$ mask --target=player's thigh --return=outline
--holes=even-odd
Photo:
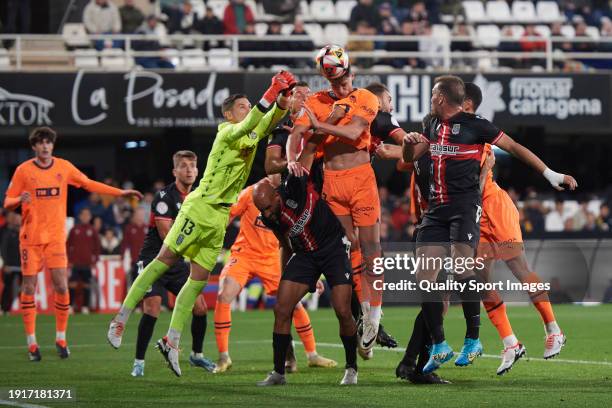
[[[194,271],[193,264],[196,264],[206,271],[211,271],[215,265],[222,248],[226,229],[229,219],[229,208],[216,205],[203,205],[209,209],[199,214],[197,227],[198,231],[198,237],[196,243],[190,247],[189,251],[184,254],[191,259],[192,264],[192,278]]]
[[[284,268],[278,290],[277,297],[278,298],[283,281],[288,281],[300,284],[306,285],[309,292],[314,292],[316,289],[316,284],[321,274],[321,272],[312,256],[307,255],[303,253],[294,253],[290,258]]]
[[[161,260],[166,257],[171,258],[173,254],[177,258],[181,256],[185,256],[189,257],[194,255],[198,252],[196,247],[200,238],[201,230],[194,218],[188,211],[180,211],[176,218],[164,240],[162,248],[158,257]]]
[[[474,249],[477,248],[480,238],[480,220],[482,213],[482,206],[480,202],[467,202],[452,209],[452,213],[449,219],[449,227],[450,243],[462,243],[467,245]]]
[[[219,295],[223,297],[223,294],[229,295],[233,299],[246,284],[248,282],[251,268],[250,267],[249,262],[245,257],[232,256],[223,268],[219,278]]]
[[[416,246],[416,258],[418,262],[416,266],[416,277],[418,281],[427,280],[432,282],[436,281],[439,273],[443,268],[446,256],[447,258],[449,251],[447,246],[440,243],[426,243],[428,244]]]
[[[34,245],[24,246],[20,245],[20,255],[22,276],[27,277],[32,277],[36,278],[38,272],[42,271],[44,262],[43,245]]]
[[[280,261],[278,259],[271,262],[259,263],[254,263],[254,271],[251,275],[258,277],[261,281],[264,287],[265,293],[270,296],[276,296],[278,289],[279,283],[281,278]]]
[[[322,272],[330,288],[333,288],[338,285],[350,285],[351,289],[353,284],[352,273],[352,269],[349,257],[347,255],[345,250],[339,241],[338,247],[331,251],[324,257],[319,258],[317,261],[317,269]],[[350,303],[350,296],[348,300]]]
[[[344,180],[340,177],[337,177],[333,172],[325,171],[325,174],[322,192],[322,198],[325,200],[332,211],[337,217],[351,215],[350,204],[350,197],[345,193],[343,183]]]
[[[67,261],[66,246],[65,242],[51,242],[43,246],[43,252],[44,264],[50,269],[62,269],[66,270],[68,263]]]
[[[277,296],[277,301],[274,308],[275,318],[276,320],[286,322],[291,320],[293,314],[293,310],[298,303],[310,290],[310,284],[287,280],[282,280],[279,285]]]
[[[495,212],[489,212],[492,236],[491,238],[496,248],[496,259],[507,260],[520,256],[524,249],[522,235],[520,228],[519,215],[518,211],[511,199],[505,192],[500,190],[495,196]]]
[[[351,250],[355,251],[360,249],[359,240],[358,229],[354,226],[352,216],[350,215],[336,215],[344,229],[346,237],[347,237],[351,244]]]
[[[68,274],[66,268],[54,268],[50,269],[52,281],[54,288],[55,292],[65,292],[68,288]]]
[[[350,181],[351,185],[350,202],[351,213],[354,224],[358,227],[368,227],[380,223],[381,211],[380,202],[375,175],[373,170],[369,164],[359,167],[359,175]],[[379,240],[379,231],[376,239]]]
[[[143,307],[143,313],[151,316],[156,318],[159,316],[161,307],[162,299],[161,295],[157,294],[151,296],[145,296],[142,301]]]

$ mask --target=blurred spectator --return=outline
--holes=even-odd
[[[271,40],[266,40],[264,50],[272,52],[283,52],[290,51],[290,42],[279,40],[269,41]],[[265,67],[269,67],[275,65],[288,66],[293,62],[282,57],[276,57],[274,58],[267,58],[263,59]],[[268,25],[268,29],[266,34],[269,36],[281,36],[281,23],[278,21],[270,21]]]
[[[588,25],[583,21],[579,21],[575,27],[575,40],[579,40],[581,39],[584,41],[576,41],[572,42],[572,52],[593,52],[597,49],[597,45],[587,33],[586,30]],[[584,65],[589,66],[593,65],[593,63],[597,64],[597,61],[593,61],[587,58],[584,59],[580,58],[575,59]]]
[[[144,195],[143,199],[139,202],[138,207],[139,208],[143,210],[144,218],[148,223],[150,216],[151,204],[154,198],[154,194],[151,192],[145,192]]]
[[[400,201],[400,205],[393,210],[391,216],[393,228],[397,230],[403,230],[405,226],[409,223],[411,219],[410,210],[410,203],[406,198]]]
[[[300,0],[263,0],[262,2],[265,13],[275,15],[283,18],[283,21],[290,21],[294,19],[296,14],[299,9]]]
[[[358,5],[357,3],[351,11],[349,22],[348,25],[350,31],[357,32],[359,23],[365,21],[370,27],[374,27],[376,28],[380,26],[380,18],[376,8],[372,0],[359,0]]]
[[[411,41],[388,42],[385,48],[389,51],[415,52],[419,51],[419,43],[416,39]],[[409,58],[394,58],[392,61],[392,65],[397,68],[401,68],[407,65],[413,68],[417,68],[421,66],[421,62],[415,57]],[[413,23],[409,21],[404,21],[401,25],[401,35],[408,36],[416,36],[415,28]]]
[[[309,38],[307,39],[291,41],[290,46],[292,51],[302,51],[302,52],[314,50],[314,45],[311,39]],[[297,16],[294,21],[294,28],[291,35],[307,36],[308,34],[305,30],[304,23],[302,19]],[[312,65],[312,58],[302,58],[294,60],[295,67],[301,68],[308,67]]]
[[[154,193],[162,189],[166,184],[164,180],[156,180],[153,184],[153,190],[152,190]],[[254,25],[253,27],[253,33],[254,31]]]
[[[430,19],[428,13],[425,2],[421,1],[417,1],[411,6],[410,13],[407,19],[413,22],[428,22],[430,23],[435,22]]]
[[[265,50],[265,43],[256,39],[255,27],[254,23],[247,23],[245,30],[244,35],[248,35],[252,36],[255,40],[241,41],[238,44],[240,51],[260,51]],[[240,64],[242,67],[246,67],[251,66],[258,67],[266,63],[260,58],[246,57],[241,59]]]
[[[253,12],[248,5],[244,4],[244,0],[230,0],[230,3],[225,7],[223,21],[225,34],[240,34],[245,33],[245,29],[248,23],[254,24],[255,21]]]
[[[460,40],[453,40],[451,44],[451,51],[469,52],[474,50],[474,48],[471,39],[464,39]],[[452,35],[458,37],[470,37],[471,35],[467,25],[463,22],[458,22],[453,28]],[[470,67],[474,66],[475,60],[468,58],[453,58],[453,65],[456,65],[466,67]]]
[[[223,22],[215,15],[211,7],[206,7],[205,15],[202,19],[198,21],[198,25],[197,29],[200,33],[213,35],[214,34],[223,34],[224,30]]]
[[[0,231],[0,255],[3,259],[4,265],[2,269],[2,274],[3,288],[1,300],[1,308],[3,313],[9,313],[13,302],[20,292],[21,262],[19,244],[19,235],[21,220],[21,216],[17,213],[9,210],[6,215],[6,224]]]
[[[535,29],[534,25],[529,24],[525,26],[525,30],[520,41],[520,46],[523,52],[531,52],[544,51],[546,48],[546,42],[542,39],[534,38],[532,37],[537,37],[541,38],[541,36]]]
[[[554,22],[551,26],[551,37],[566,37],[562,31],[562,22]],[[558,49],[566,52],[570,52],[572,48],[571,42],[553,42],[553,49]]]
[[[122,226],[126,224],[132,215],[133,209],[130,203],[126,198],[122,197],[118,197],[115,201],[111,206],[113,214],[114,222],[113,226]]]
[[[385,186],[379,186],[378,189],[379,198],[381,203],[381,207],[384,208],[392,208],[393,204],[388,188]]]
[[[123,238],[121,244],[120,255],[125,256],[126,251],[129,252],[131,264],[135,266],[140,251],[143,245],[148,228],[145,222],[144,210],[141,208],[137,208],[131,218],[129,223],[124,227],[123,234]]]
[[[612,280],[611,278],[609,285],[606,289],[602,300],[602,303],[612,303]]]
[[[499,51],[504,52],[517,52],[521,51],[521,46],[518,41],[513,41],[514,37],[514,32],[512,26],[508,25],[503,27],[501,33],[501,40],[498,46]],[[499,65],[510,68],[519,68],[521,64],[520,58],[514,57],[508,58],[499,58]]]
[[[588,207],[588,200],[580,200],[579,207],[573,215],[572,220],[573,230],[577,231],[582,230],[587,222],[589,212],[587,207]]]
[[[87,207],[91,212],[93,217],[100,217],[104,219],[107,213],[107,209],[102,203],[101,196],[97,193],[90,193],[87,199],[79,202],[75,205],[74,209],[74,213],[78,214],[82,208]]]
[[[533,197],[529,197],[526,202],[524,210],[525,222],[530,224],[531,230],[530,232],[539,233],[543,232],[545,229],[545,222],[543,213],[542,208],[542,204],[537,198]]]
[[[7,0],[5,7],[6,17],[4,29],[4,33],[31,33],[31,0]],[[7,47],[11,46],[7,43]]]
[[[160,52],[163,48],[160,42],[161,38],[158,29],[158,18],[154,15],[149,15],[141,27],[137,32],[139,34],[153,36],[157,39],[132,41],[132,43],[134,50],[144,52]],[[174,65],[167,59],[161,56],[152,56],[144,56],[136,57],[135,60],[136,64],[148,69],[173,69]]]
[[[546,215],[545,224],[545,230],[548,232],[554,232],[563,231],[566,219],[569,217],[564,208],[564,200],[555,200],[555,208]]]
[[[416,25],[421,28],[417,33],[423,37],[419,41],[419,51],[429,54],[429,57],[424,57],[423,60],[424,64],[429,67],[441,67],[443,63],[442,55],[444,51],[445,41],[432,36],[432,26],[427,22],[425,21]]]
[[[572,299],[568,293],[561,286],[559,278],[553,277],[550,281],[550,289],[548,292],[549,299],[551,303],[556,304],[568,303],[572,303]]]
[[[100,238],[101,248],[101,255],[120,255],[120,241],[116,235],[114,228],[106,228],[103,233],[102,237]]]
[[[612,231],[612,219],[610,215],[609,205],[605,203],[601,205],[599,214],[596,220],[597,225],[599,230],[604,231]]]
[[[399,21],[397,19],[393,14],[393,10],[391,5],[389,2],[385,2],[380,5],[378,9],[379,19],[380,20],[379,24],[376,28],[380,31],[382,31],[382,26],[384,22],[391,26],[392,30],[391,31],[395,32],[399,31],[400,27]]]
[[[190,1],[186,0],[182,4],[180,8],[166,8],[161,11],[169,17],[166,23],[169,34],[174,34],[176,33],[189,34],[199,26],[198,18]]]
[[[594,214],[590,212],[588,212],[586,217],[586,221],[582,228],[582,231],[593,232],[597,230],[597,227],[596,218]]]
[[[346,45],[346,49],[349,51],[368,51],[370,52],[374,50],[374,42],[371,40],[349,40]],[[376,29],[365,20],[361,21],[357,24],[356,31],[352,34],[359,35],[372,35],[376,33]],[[373,63],[372,58],[366,58],[360,57],[352,60],[352,64],[364,68],[369,68]]]
[[[134,0],[125,0],[124,4],[119,10],[121,20],[122,32],[127,34],[131,34],[136,32],[136,30],[140,27],[144,20],[144,15],[140,9],[134,5]]]
[[[81,312],[85,314],[89,313],[89,307],[91,303],[91,294],[90,290],[92,275],[92,270],[98,261],[101,250],[100,238],[95,229],[91,224],[92,214],[88,208],[83,208],[78,215],[79,223],[72,228],[68,236],[67,245],[67,253],[70,270],[69,288],[71,307],[75,305],[77,288],[81,286],[83,296],[81,302],[76,302],[81,305]]]
[[[84,9],[83,14],[83,22],[87,30],[91,34],[117,34],[121,33],[121,17],[118,9],[115,4],[108,0],[91,0]],[[106,47],[111,46],[117,48],[122,46],[121,41],[117,40],[113,40],[110,44],[105,44],[104,40],[94,40],[96,49],[100,50]]]
[[[99,237],[100,235],[101,237],[104,226],[103,219],[100,217],[93,217],[92,225]]]

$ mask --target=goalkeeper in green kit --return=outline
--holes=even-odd
[[[231,95],[223,102],[222,111],[226,121],[220,124],[199,186],[185,199],[157,257],[141,272],[131,287],[118,313],[111,321],[107,337],[110,344],[116,349],[120,346],[124,329],[131,313],[154,282],[158,279],[176,262],[183,256],[190,259],[190,276],[177,296],[167,336],[156,343],[174,373],[180,377],[181,372],[178,360],[180,336],[185,322],[191,314],[196,299],[206,284],[209,275],[221,250],[229,217],[230,208],[245,185],[253,163],[258,142],[270,133],[284,116],[288,105],[288,93],[296,82],[292,74],[283,70],[272,78],[271,85],[256,106],[252,108],[246,96],[239,94]]]

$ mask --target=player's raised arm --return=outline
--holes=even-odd
[[[298,176],[303,176],[303,171],[302,166],[297,162],[297,158],[301,143],[309,129],[309,127],[304,125],[295,125],[292,130],[288,138],[286,148],[287,164],[287,168],[290,174]]]
[[[348,124],[340,126],[331,124],[326,122],[322,122],[318,120],[311,110],[305,107],[305,112],[309,117],[311,124],[311,129],[315,132],[327,134],[340,137],[351,140],[357,140],[362,133],[370,126],[370,122],[366,119],[355,115]]]
[[[402,143],[402,157],[405,162],[411,162],[419,159],[429,148],[429,143],[427,139],[421,134],[417,132],[410,132],[404,136]]]
[[[543,175],[556,190],[561,191],[565,189],[560,185],[565,185],[571,190],[575,190],[578,185],[575,179],[571,176],[556,172],[552,170],[537,156],[527,148],[513,140],[511,137],[504,133],[503,133],[494,144],[505,151],[522,161]]]
[[[271,139],[267,147],[266,152],[264,166],[267,175],[282,173],[287,167],[287,161],[286,157],[283,157],[284,139],[281,134],[283,132],[291,132],[291,128],[283,125],[283,129],[277,129],[272,132]]]
[[[68,184],[78,187],[86,189],[87,191],[114,196],[118,196],[129,197],[134,196],[141,200],[143,196],[139,191],[128,189],[124,190],[90,179],[70,163],[67,162],[71,168],[69,174]]]

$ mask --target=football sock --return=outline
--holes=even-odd
[[[427,327],[424,321],[423,313],[421,310],[414,320],[413,330],[406,349],[404,356],[402,360],[404,364],[411,366],[415,364],[418,356],[422,347],[423,342],[430,343],[430,340],[427,335],[428,335]]]
[[[54,292],[54,294],[56,329],[56,341],[64,342],[63,346],[65,346],[66,337],[65,333],[67,328],[69,315],[70,303],[70,299],[69,292],[67,291],[63,293]]]
[[[488,316],[491,322],[495,327],[501,339],[504,339],[509,336],[513,335],[513,331],[507,315],[505,303],[502,301],[497,303],[493,302],[484,301],[483,303]]]
[[[214,317],[215,335],[218,351],[220,353],[224,353],[228,352],[229,337],[231,329],[231,305],[228,303],[224,303],[217,301],[215,308]]]
[[[362,284],[362,276],[364,268],[362,256],[361,251],[358,249],[350,252],[351,259],[351,263],[353,276],[354,289],[360,304],[364,301],[363,291]]]
[[[357,333],[349,336],[344,335],[340,335],[344,347],[345,353],[346,364],[345,368],[353,368],[357,370]]]
[[[478,339],[479,335],[480,321],[480,306],[481,298],[479,292],[474,289],[477,279],[473,276],[462,279],[457,279],[458,282],[466,284],[465,290],[459,293],[459,297],[461,298],[463,311],[466,324],[466,338]]]
[[[156,281],[167,271],[170,267],[157,259],[154,259],[142,270],[130,288],[122,305],[119,313],[116,319],[125,324],[129,318],[130,313],[138,304],[142,299],[146,292],[152,285]]]
[[[304,348],[307,354],[316,353],[316,344],[313,330],[308,313],[304,307],[299,307],[294,309],[293,316],[293,323],[296,330],[304,346]]]
[[[202,290],[206,285],[207,281],[199,281],[188,278],[187,281],[181,289],[175,300],[175,305],[170,324],[170,328],[175,330],[180,333],[183,329],[185,322],[190,314],[191,315],[196,300]],[[174,344],[173,345],[178,346],[178,344]]]
[[[135,359],[140,360],[144,360],[146,351],[147,348],[153,333],[157,318],[143,312],[138,328]]]
[[[207,325],[207,314],[199,316],[197,315],[193,315],[191,324],[192,344],[192,350],[195,354],[202,353],[203,349],[203,344],[205,336]]]
[[[290,334],[282,334],[274,332],[273,335],[273,342],[274,364],[274,369],[278,374],[285,375],[285,365],[288,346],[292,339]]]
[[[27,295],[21,292],[20,298],[22,314],[23,321],[24,325],[25,333],[27,337],[28,346],[32,345],[37,344],[35,333],[36,320],[37,312],[34,295]]]

